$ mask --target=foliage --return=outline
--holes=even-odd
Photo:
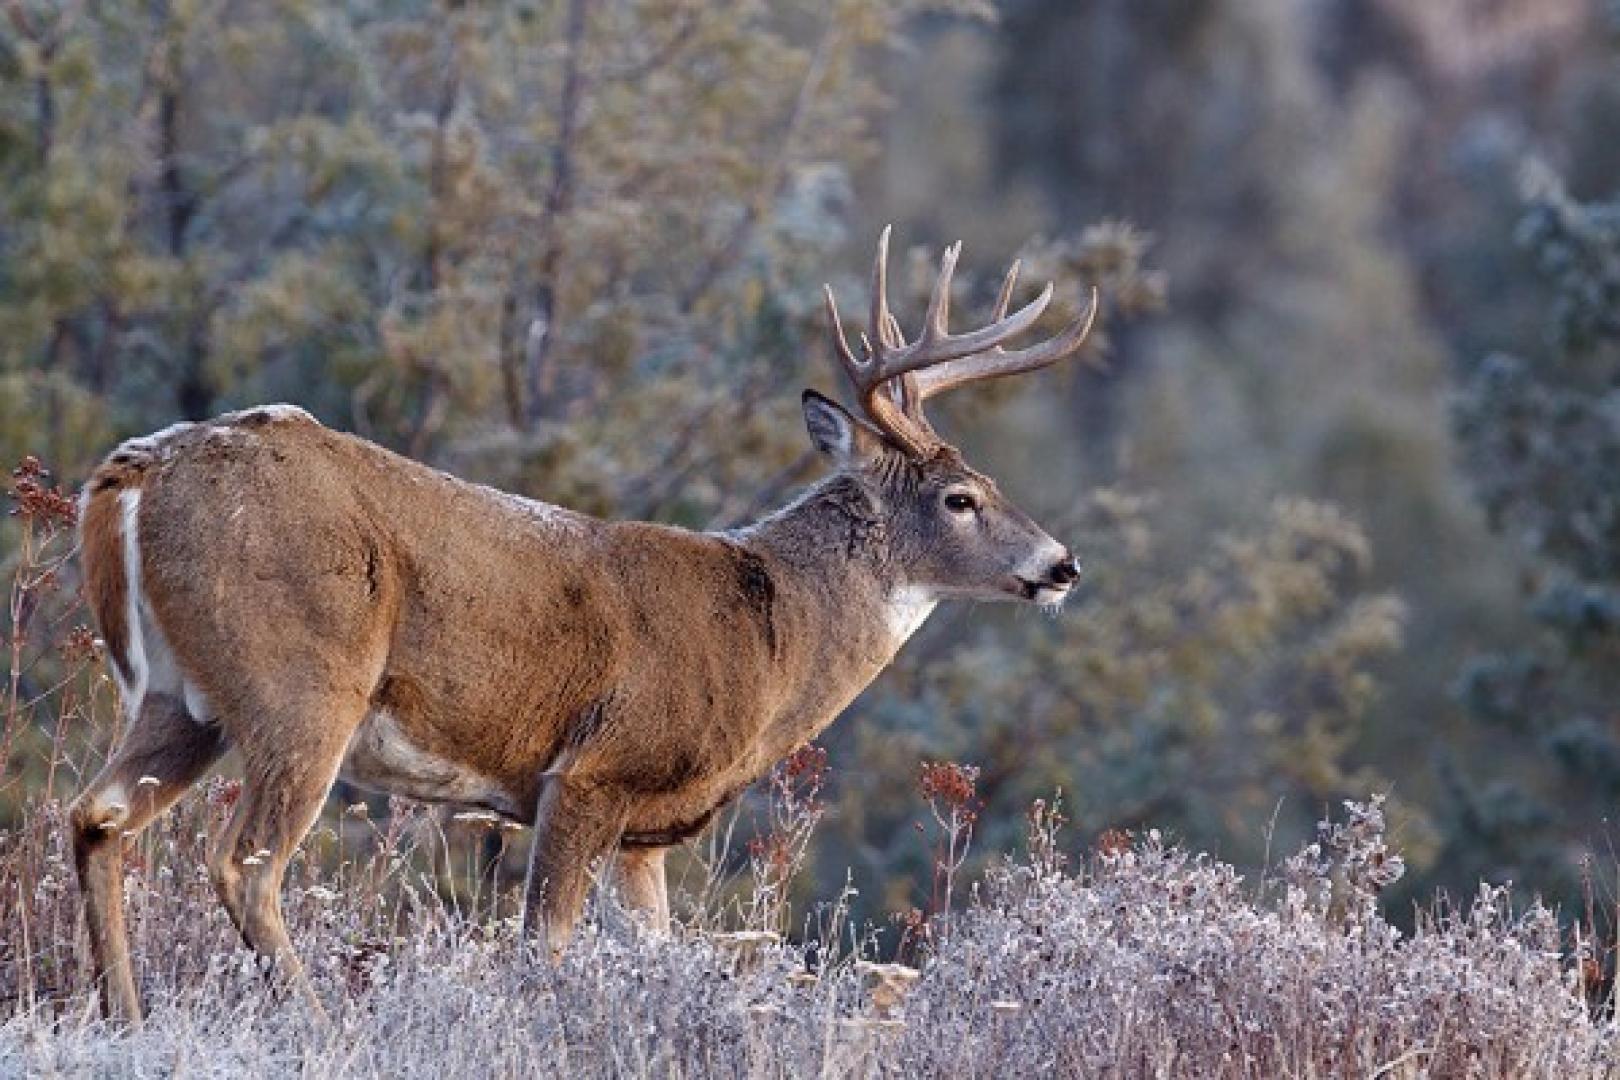
[[[5,278],[0,294],[0,371],[50,373],[47,394],[68,399],[76,388],[121,405],[119,429],[164,412],[197,418],[228,402],[292,393],[330,417],[421,456],[457,432],[502,420],[535,438],[544,421],[568,421],[564,446],[530,445],[527,452],[571,460],[570,448],[591,447],[627,471],[694,452],[669,445],[687,425],[753,429],[752,441],[770,447],[769,428],[755,421],[759,355],[796,355],[815,301],[804,275],[824,271],[849,162],[866,154],[877,93],[867,69],[919,10],[975,10],[971,0],[889,4],[708,4],[674,0],[583,0],[538,4],[291,5],[241,13],[225,2],[113,6],[75,2],[12,4],[0,89]],[[611,411],[625,432],[655,431],[657,446],[605,439],[586,419]],[[60,457],[80,468],[90,447]],[[571,459],[574,486],[590,490]]]
[[[1382,690],[1357,726],[1346,758],[1373,766],[1398,794],[1397,821],[1418,810],[1406,900],[1440,885],[1466,894],[1482,876],[1576,904],[1582,855],[1611,848],[1595,831],[1601,782],[1566,792],[1551,754],[1589,772],[1604,770],[1614,723],[1594,679],[1608,654],[1586,627],[1606,617],[1603,590],[1542,563],[1528,573],[1537,602],[1524,604],[1524,551],[1603,540],[1603,419],[1599,369],[1538,338],[1548,309],[1575,339],[1601,333],[1614,308],[1612,253],[1601,238],[1617,171],[1613,6],[1576,0],[1339,0],[1313,5],[1216,0],[1181,5],[1009,0],[1001,46],[991,56],[999,167],[1030,186],[1053,215],[1123,214],[1161,238],[1157,252],[1172,284],[1169,312],[1117,335],[1113,378],[1085,388],[1105,402],[1084,412],[1088,471],[1108,483],[1158,494],[1161,544],[1180,545],[1169,566],[1191,565],[1213,534],[1253,520],[1279,495],[1328,499],[1364,529],[1375,557],[1369,585],[1398,594],[1408,610],[1405,644],[1377,664]],[[1536,156],[1555,163],[1578,195],[1559,210],[1545,197],[1521,230],[1514,178]],[[1587,653],[1582,676],[1537,642],[1551,619]],[[1481,723],[1496,706],[1541,718],[1529,723]],[[1551,707],[1568,677],[1588,708]],[[1468,675],[1465,709],[1450,691],[1465,665]],[[1460,386],[1467,405],[1453,415],[1448,396]],[[1536,360],[1481,362],[1487,351]]]
[[[78,506],[54,483],[39,459],[29,456],[12,470],[7,516],[16,527],[17,547],[8,571],[7,605],[4,616],[5,680],[0,686],[0,823],[20,810],[19,804],[38,795],[50,800],[59,792],[59,768],[67,758],[70,738],[82,737],[95,727],[88,721],[94,708],[110,704],[110,688],[98,662],[98,643],[84,622],[84,604],[77,590],[69,588]],[[94,732],[93,739],[103,741],[106,733]]]
[[[1575,876],[1568,862],[1549,863],[1545,853],[1553,838],[1603,853],[1602,831],[1620,786],[1620,744],[1613,705],[1620,688],[1620,394],[1620,203],[1578,203],[1545,169],[1528,175],[1528,199],[1518,236],[1554,289],[1545,344],[1533,358],[1495,352],[1474,365],[1459,388],[1454,415],[1482,504],[1493,527],[1510,536],[1532,561],[1527,609],[1542,632],[1511,651],[1478,656],[1463,670],[1456,692],[1475,715],[1529,736],[1561,778],[1555,790],[1522,789],[1500,807],[1473,804],[1467,827],[1512,833],[1512,850],[1535,880]]]

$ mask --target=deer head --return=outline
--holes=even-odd
[[[1007,313],[1020,268],[1015,261],[1004,279],[989,326],[955,335],[948,328],[951,283],[961,244],[946,248],[920,335],[908,343],[886,300],[888,228],[880,238],[872,276],[869,331],[861,337],[863,356],[852,353],[830,285],[825,291],[835,353],[856,391],[864,416],[859,418],[815,391],[805,391],[803,406],[811,439],[866,495],[886,529],[892,563],[906,584],[936,598],[1015,599],[1055,605],[1064,599],[1081,572],[1076,558],[1002,494],[993,480],[969,466],[959,451],[942,440],[923,413],[923,404],[936,394],[970,383],[1037,370],[1078,351],[1090,331],[1098,307],[1095,287],[1084,315],[1053,338],[1027,348],[1009,351],[1003,343],[1034,326],[1053,296],[1051,283],[1030,303],[1011,315]]]

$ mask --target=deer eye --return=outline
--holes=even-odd
[[[977,500],[971,495],[958,492],[948,493],[944,498],[944,504],[946,508],[954,513],[963,514],[971,513],[977,510],[978,506]]]

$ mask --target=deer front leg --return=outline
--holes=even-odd
[[[670,924],[670,914],[665,867],[666,848],[622,848],[618,857],[621,896],[627,907],[641,915],[655,932],[667,934]]]
[[[593,862],[611,851],[622,833],[629,806],[628,797],[618,788],[587,779],[548,774],[538,807],[533,848],[526,882],[523,932],[541,934],[554,959],[565,947],[582,912]]]

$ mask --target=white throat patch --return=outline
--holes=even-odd
[[[888,598],[887,621],[890,632],[900,644],[908,640],[930,615],[938,603],[938,597],[933,590],[920,586],[902,586],[890,593]]]

